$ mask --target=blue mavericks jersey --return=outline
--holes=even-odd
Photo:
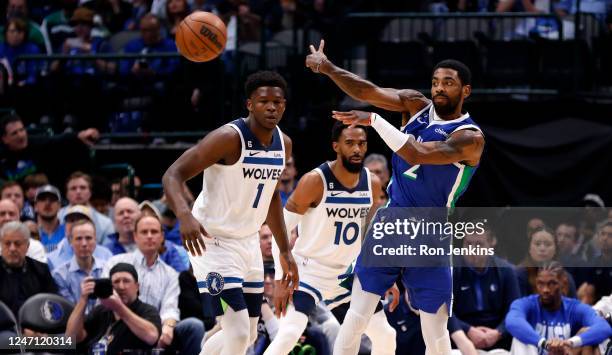
[[[465,191],[477,167],[473,167],[458,163],[443,165],[411,165],[394,152],[392,156],[392,177],[388,188],[389,200],[388,207],[453,207],[458,199]],[[435,113],[433,104],[431,104],[413,116],[405,126],[401,128],[402,133],[411,134],[420,142],[445,141],[454,132],[464,129],[481,130],[470,117],[467,113],[457,119],[446,121],[439,119]]]

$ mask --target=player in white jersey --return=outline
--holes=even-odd
[[[300,276],[299,290],[293,294],[293,302],[288,308],[286,316],[280,320],[279,331],[263,355],[285,355],[291,351],[306,327],[309,315],[320,301],[332,308],[350,301],[350,281],[352,277],[352,263],[360,252],[362,234],[370,217],[376,209],[382,190],[379,178],[362,165],[367,148],[367,134],[364,126],[351,128],[336,121],[332,131],[332,144],[337,157],[334,161],[326,162],[303,176],[286,204],[284,213],[286,226],[292,230],[297,224],[299,236],[293,249],[293,255],[298,265]],[[395,331],[388,323],[381,303],[378,312],[373,316],[366,333],[372,341],[372,355],[395,354]],[[280,249],[273,243],[273,251],[276,261]],[[281,279],[282,271],[277,263],[276,279]]]
[[[207,340],[201,352],[207,354],[241,355],[257,337],[257,322],[261,309],[263,289],[263,263],[258,240],[258,231],[265,220],[269,226],[281,251],[280,259],[283,276],[276,288],[275,302],[277,316],[284,312],[289,296],[299,284],[297,267],[290,252],[280,197],[276,187],[286,160],[291,156],[291,141],[277,126],[285,110],[286,81],[277,73],[265,71],[250,75],[245,82],[248,117],[238,119],[215,130],[177,159],[164,174],[163,183],[169,204],[179,220],[181,237],[189,255],[200,293],[206,305],[205,311],[214,311],[209,316],[222,316],[221,322],[222,330]],[[191,211],[182,194],[182,184],[201,172],[204,177],[202,189]]]

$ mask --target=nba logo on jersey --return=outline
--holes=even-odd
[[[218,273],[214,272],[210,272],[207,276],[206,279],[207,287],[210,295],[215,296],[219,295],[222,291],[224,287],[224,280],[222,276]]]

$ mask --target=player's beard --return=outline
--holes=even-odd
[[[453,113],[459,103],[459,98],[455,99],[454,101],[451,97],[444,95],[446,96],[443,96],[447,98],[446,103],[442,104],[438,104],[434,99],[434,106],[436,113],[440,116],[448,115]]]
[[[342,164],[348,171],[352,173],[356,173],[360,172],[363,166],[363,158],[359,163],[355,163],[351,162],[349,157],[343,156],[341,158]]]

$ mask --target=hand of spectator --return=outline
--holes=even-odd
[[[92,294],[94,290],[95,285],[94,278],[90,276],[85,278],[84,278],[82,282],[81,283],[81,299],[87,300],[90,294]]]
[[[78,133],[78,137],[84,144],[88,146],[92,146],[99,138],[100,135],[98,130],[94,128],[88,128]]]
[[[122,302],[118,295],[114,292],[112,295],[107,298],[103,299],[100,299],[100,304],[101,304],[106,308],[112,311],[116,311],[122,306]]]
[[[482,326],[478,326],[480,327],[476,327],[485,333],[485,337],[486,347],[488,348],[492,347],[498,342],[501,337],[501,333],[498,330]]]
[[[188,213],[178,217],[180,224],[179,230],[180,230],[181,239],[185,248],[190,254],[194,256],[196,255],[201,256],[206,249],[203,237],[211,238],[210,237],[202,225],[195,219],[191,213]]]
[[[327,59],[327,58],[323,51],[325,43],[326,42],[322,39],[320,42],[319,48],[315,50],[315,47],[312,45],[309,46],[311,53],[306,58],[305,63],[306,67],[310,68],[314,73],[320,73],[321,66]]]
[[[157,344],[158,347],[162,348],[166,348],[172,343],[173,339],[174,328],[167,325],[163,325],[161,335]]]
[[[483,332],[481,328],[475,327],[470,327],[467,333],[467,334],[469,338],[477,349],[482,349],[487,347],[486,338],[486,333]]]
[[[399,290],[396,284],[395,284],[385,292],[385,297],[384,297],[387,301],[391,296],[391,302],[389,305],[389,311],[392,312],[395,310],[399,303],[399,299],[400,295]]]

